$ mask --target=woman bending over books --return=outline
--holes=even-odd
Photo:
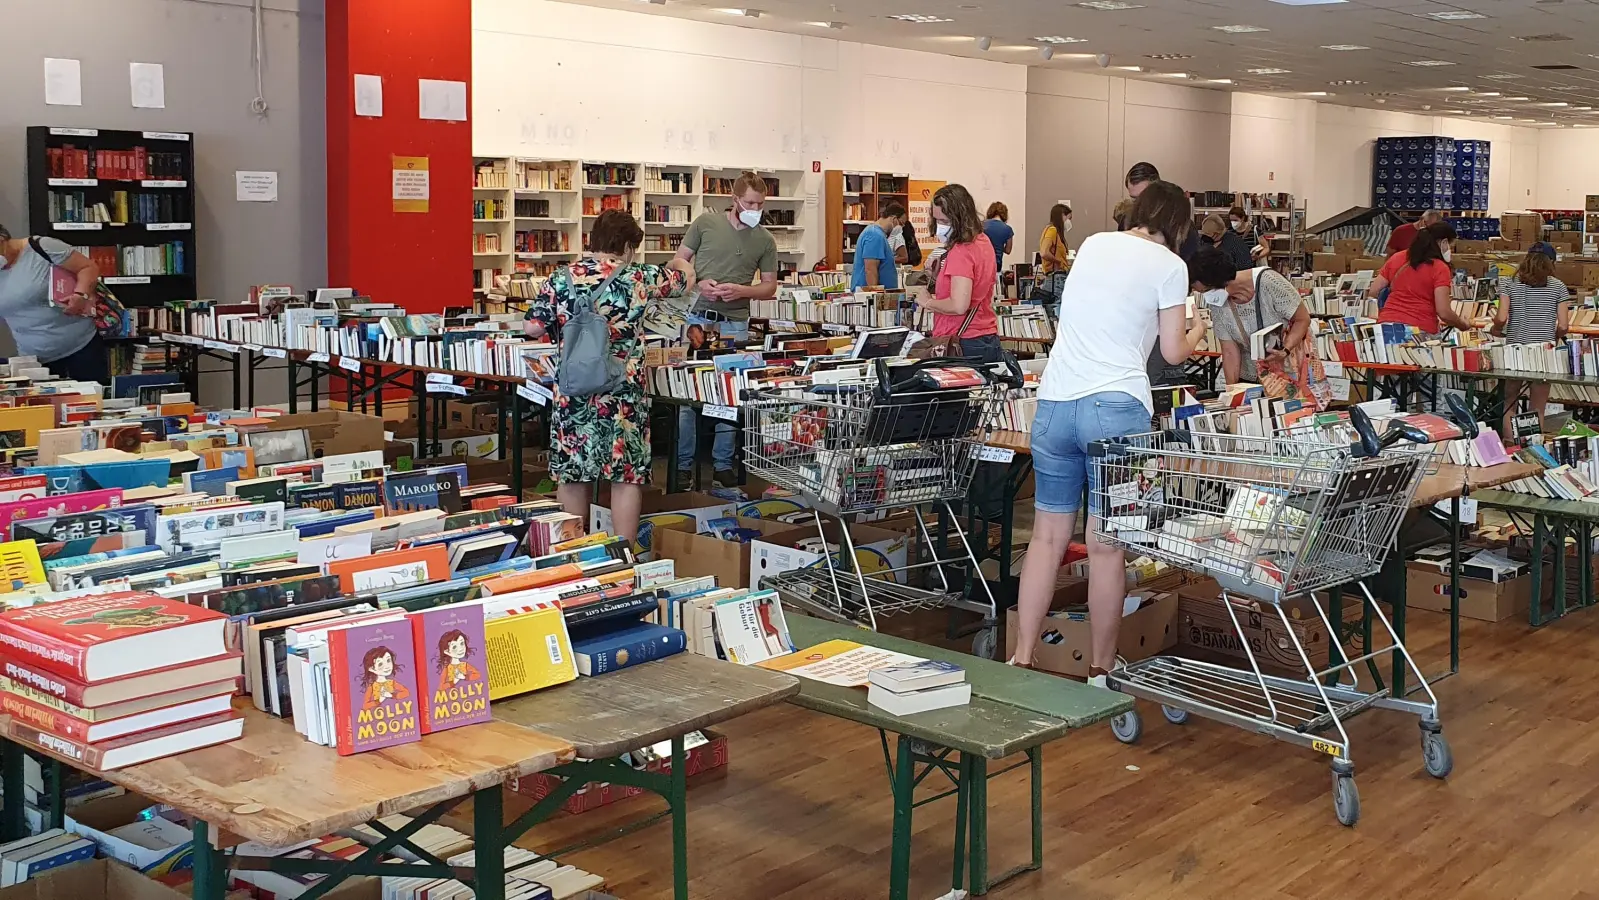
[[[1378,321],[1382,323],[1400,323],[1417,328],[1426,340],[1436,337],[1444,325],[1467,330],[1475,326],[1452,309],[1451,289],[1453,276],[1451,246],[1457,232],[1448,223],[1437,223],[1420,230],[1408,250],[1390,257],[1368,289],[1367,297],[1377,298],[1384,287],[1390,288],[1387,300],[1379,312]]]
[[[1031,440],[1036,479],[1036,521],[1019,588],[1019,637],[1012,665],[1030,666],[1086,487],[1093,507],[1087,527],[1092,654],[1089,681],[1104,686],[1103,676],[1116,665],[1116,648],[1125,591],[1125,561],[1122,549],[1098,540],[1100,508],[1087,455],[1089,443],[1150,431],[1154,410],[1146,363],[1158,338],[1162,357],[1174,366],[1189,357],[1207,333],[1203,315],[1186,322],[1189,269],[1177,252],[1192,227],[1191,202],[1178,185],[1157,180],[1144,186],[1126,218],[1126,231],[1096,233],[1082,242],[1063,288],[1058,333],[1042,378]]]
[[[73,380],[110,382],[107,353],[91,316],[100,272],[96,265],[70,245],[51,237],[14,238],[0,225],[0,315],[12,332],[19,354],[34,356],[57,376]],[[55,281],[57,268],[70,275],[72,294],[57,288]]]
[[[1530,249],[1515,275],[1498,279],[1499,301],[1491,332],[1504,336],[1508,343],[1544,343],[1556,341],[1568,331],[1572,309],[1571,295],[1567,286],[1552,274],[1557,252],[1551,244],[1540,241]],[[1518,380],[1506,380],[1506,402],[1501,434],[1507,438],[1514,438],[1512,426],[1523,382]],[[1538,417],[1542,430],[1550,389],[1548,382],[1534,382],[1529,385],[1530,408]]]
[[[567,396],[556,386],[549,465],[563,509],[586,520],[595,481],[611,482],[614,532],[636,542],[643,487],[651,478],[650,402],[646,388],[642,320],[650,302],[682,296],[695,279],[692,264],[675,258],[664,267],[635,261],[644,234],[636,221],[624,210],[607,210],[598,217],[589,236],[590,253],[553,273],[529,307],[524,331],[535,338],[552,332],[559,339],[561,329],[587,297],[609,324],[609,354],[625,361],[625,378],[613,391],[581,397]]]

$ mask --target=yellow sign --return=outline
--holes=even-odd
[[[427,213],[429,209],[430,190],[429,171],[429,161],[427,157],[392,156],[392,183],[393,208],[396,213]]]
[[[1340,758],[1342,755],[1342,748],[1337,745],[1323,741],[1315,740],[1312,745],[1313,750],[1330,755],[1335,758]]]

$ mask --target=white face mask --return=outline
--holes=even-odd
[[[1229,298],[1228,291],[1224,288],[1205,291],[1201,293],[1201,298],[1208,306],[1215,307],[1221,307],[1225,305]]]
[[[1452,250],[1447,249],[1442,252],[1442,259],[1447,263],[1452,262]]]
[[[1233,220],[1232,225],[1233,229],[1240,232],[1244,231],[1246,227],[1246,223],[1241,220]]]
[[[947,222],[937,222],[935,234],[937,240],[941,242],[947,242],[952,232],[952,226]]]
[[[1070,218],[1064,221],[1064,227],[1062,233],[1068,233],[1072,231],[1073,227],[1073,222]]]
[[[741,209],[738,214],[739,221],[747,227],[752,228],[759,226],[761,222],[762,214],[761,210],[743,210]]]

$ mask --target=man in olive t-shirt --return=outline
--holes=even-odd
[[[698,279],[693,312],[709,319],[736,322],[747,328],[750,300],[774,298],[777,287],[776,248],[770,233],[760,226],[766,191],[765,180],[747,171],[734,181],[731,206],[724,212],[707,211],[691,223],[677,257],[693,264]],[[731,423],[718,421],[713,449],[715,480],[724,487],[733,485],[734,431]],[[697,451],[698,415],[693,409],[680,409],[678,456],[680,473],[691,476]],[[757,271],[761,276],[759,284],[754,283]]]

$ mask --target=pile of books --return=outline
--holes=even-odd
[[[863,290],[850,293],[823,293],[807,287],[793,288],[783,287],[772,300],[751,300],[750,317],[796,323],[844,325],[877,328],[909,325],[915,308],[903,291],[879,291]]]
[[[1040,306],[1016,306],[995,307],[1000,338],[1054,339],[1055,334],[1045,309]]]
[[[971,685],[965,681],[965,670],[953,663],[938,661],[923,661],[916,664],[876,668],[869,671],[868,703],[890,713],[903,716],[969,704],[971,697]]]
[[[0,845],[0,888],[18,885],[43,872],[68,864],[94,858],[96,846],[93,842],[59,828],[52,828],[35,835]]]

